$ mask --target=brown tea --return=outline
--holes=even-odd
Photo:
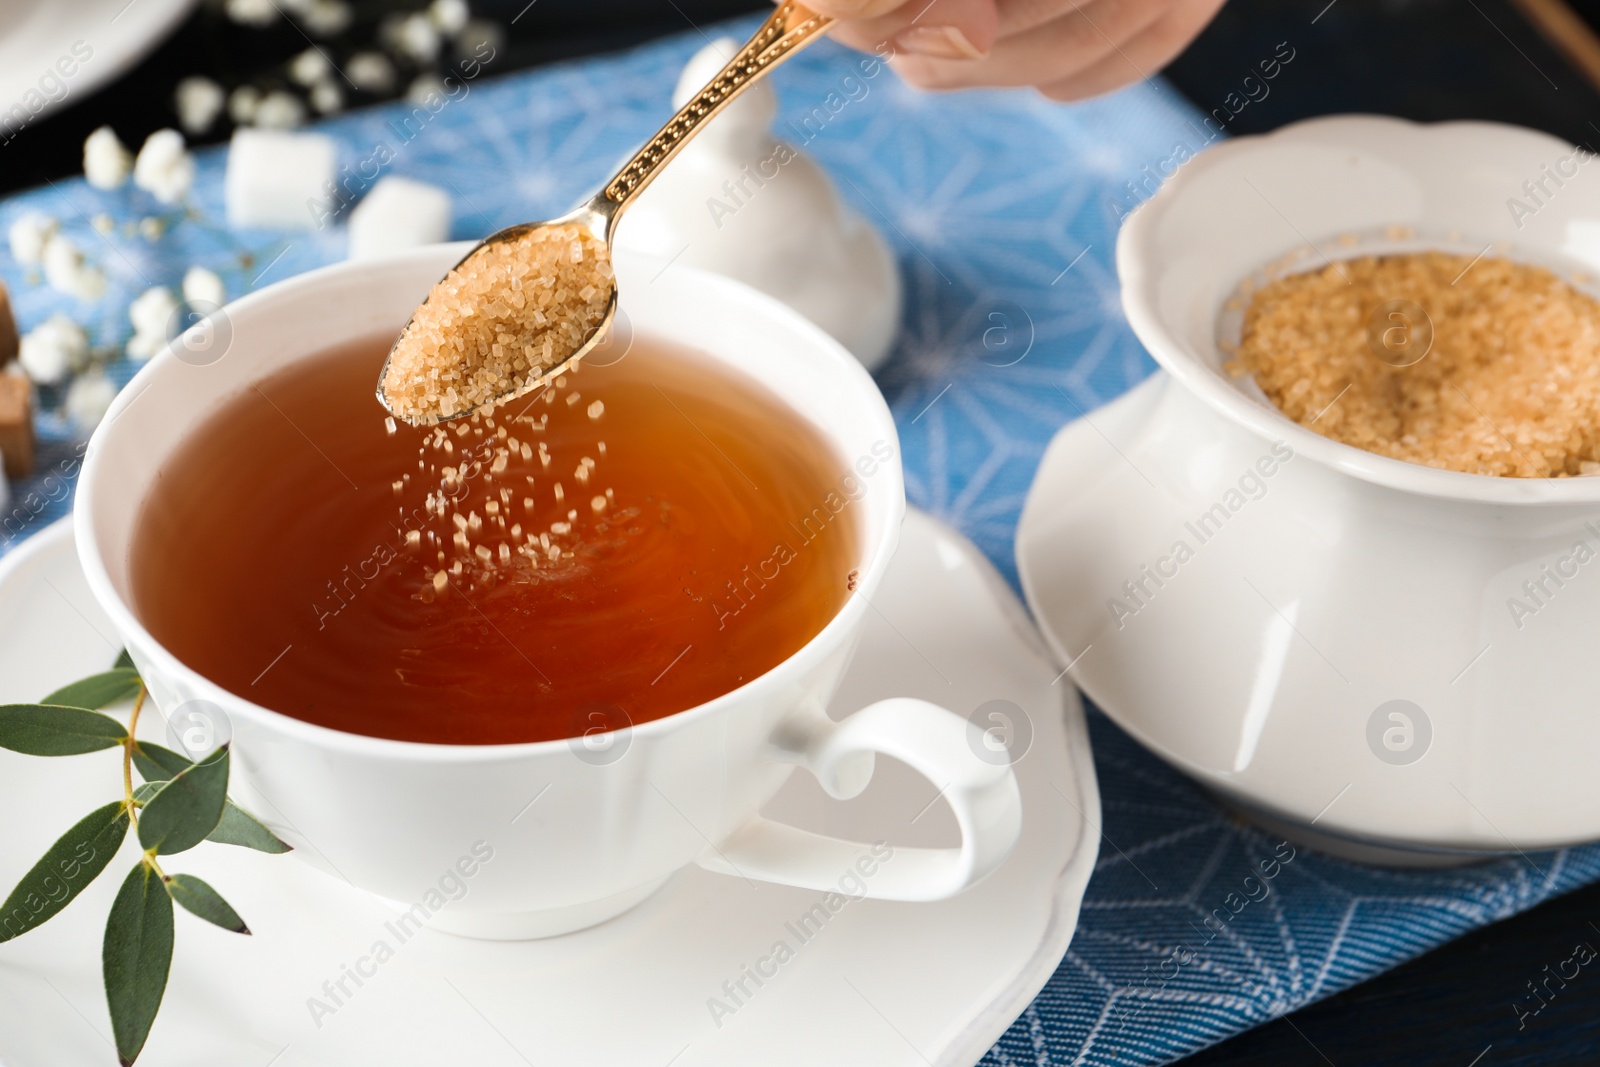
[[[849,597],[860,548],[853,506],[840,490],[849,469],[810,424],[762,385],[694,353],[642,340],[611,366],[590,366],[491,414],[423,430],[386,419],[371,390],[391,339],[385,336],[308,358],[260,383],[208,418],[162,470],[139,518],[133,545],[135,609],[153,636],[187,665],[237,695],[296,718],[352,733],[414,741],[480,744],[549,740],[658,719],[735,689],[783,661],[819,632]]]

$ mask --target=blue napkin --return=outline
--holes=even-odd
[[[856,55],[824,42],[777,72],[781,130],[833,173],[846,200],[883,231],[897,254],[907,294],[902,339],[878,378],[900,424],[910,500],[962,528],[1014,583],[1013,537],[1024,496],[1046,444],[1062,425],[1124,392],[1155,369],[1122,317],[1112,259],[1118,221],[1183,159],[1217,137],[1217,128],[1158,81],[1085,104],[1062,107],[1026,93],[917,94],[882,68],[867,76]],[[1171,1060],[1365,979],[1449,939],[1600,877],[1600,846],[1532,855],[1449,872],[1368,869],[1293,848],[1233,821],[1192,785],[1091,710],[1090,721],[1103,800],[1105,838],[1071,949],[1044,990],[986,1057],[986,1065],[1153,1064]],[[351,187],[367,186],[375,165],[452,191],[459,239],[566,210],[663,121],[680,66],[708,37],[692,32],[632,52],[498,79],[485,75],[423,123],[405,105],[375,108],[320,124],[338,143]],[[100,192],[75,179],[0,202],[0,232],[26,210],[48,211],[108,274],[111,293],[91,305],[48,290],[0,249],[0,267],[25,330],[60,309],[86,325],[97,345],[121,346],[131,332],[122,309],[148,285],[176,285],[191,263],[219,271],[233,296],[345,255],[341,229],[290,235],[223,228],[221,153],[201,152],[194,197],[201,219],[177,218],[158,242],[121,232],[122,224],[162,212],[142,191]],[[69,425],[43,414],[38,474],[18,484],[0,520],[0,552],[67,512],[76,446]],[[103,238],[89,222],[103,212],[120,228]]]

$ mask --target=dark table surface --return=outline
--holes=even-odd
[[[1600,147],[1600,90],[1583,74],[1583,40],[1551,38],[1529,17],[1561,8],[1556,0],[1232,0],[1211,26],[1165,74],[1178,89],[1206,111],[1219,106],[1247,72],[1249,60],[1285,40],[1297,51],[1295,80],[1277,83],[1269,97],[1241,111],[1228,127],[1233,134],[1259,133],[1308,116],[1342,112],[1386,113],[1423,121],[1478,118],[1540,128],[1572,141]],[[1437,1064],[1461,1067],[1600,1062],[1600,970],[1588,967],[1564,985],[1548,976],[1582,944],[1600,952],[1600,886],[1586,888],[1451,943],[1393,971],[1184,1060],[1196,1067],[1260,1065],[1335,1067],[1357,1064]],[[268,76],[307,44],[288,24],[261,32],[232,26],[211,6],[203,6],[158,50],[112,85],[27,129],[0,150],[0,193],[80,172],[82,138],[109,122],[130,145],[173,121],[172,89],[187,74],[208,74],[228,88]],[[508,46],[495,65],[501,71],[617,48],[763,6],[760,0],[479,0],[473,10],[509,26]],[[362,0],[354,37],[389,7],[416,7]],[[1592,24],[1600,24],[1600,0],[1569,5]],[[1528,1015],[1535,986],[1546,1006]],[[202,141],[226,139],[221,127]]]

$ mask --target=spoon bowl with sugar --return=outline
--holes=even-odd
[[[573,366],[602,342],[617,312],[618,292],[610,255],[612,233],[621,214],[688,141],[738,95],[827,30],[834,21],[787,0],[776,8],[741,50],[587,202],[558,219],[510,226],[486,237],[436,284],[399,335],[380,373],[376,396],[393,417],[417,426],[459,419],[531,393]]]

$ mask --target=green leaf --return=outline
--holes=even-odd
[[[210,841],[245,847],[272,854],[279,854],[291,851],[292,847],[281,840],[255,817],[229,800],[225,805],[221,820],[208,837]]]
[[[159,745],[144,741],[136,741],[132,756],[135,767],[147,782],[165,782],[192,765],[192,761],[178,753]]]
[[[124,668],[134,668],[135,665],[127,649],[123,648],[119,653],[113,665],[113,669]]]
[[[280,854],[292,851],[292,847],[280,839],[254,816],[230,800],[225,803],[221,819],[207,839],[214,842],[250,848],[270,854]],[[136,743],[133,754],[133,763],[148,783],[135,790],[135,797],[143,803],[153,794],[151,783],[157,786],[194,764],[185,757],[161,746],[142,741]]]
[[[126,835],[130,820],[121,800],[96,810],[69,829],[22,879],[0,908],[0,942],[7,941],[40,925],[65,908],[108,864]]]
[[[224,929],[249,936],[250,932],[241,918],[213,888],[199,878],[186,874],[178,874],[167,878],[166,887],[173,900],[195,915]]]
[[[138,671],[130,668],[118,668],[79,680],[57,690],[44,698],[41,704],[87,709],[100,709],[136,697],[142,683]]]
[[[200,843],[219,825],[225,804],[229,767],[228,746],[223,746],[206,759],[178,773],[143,807],[138,822],[139,839],[144,848],[163,855],[180,853]]]
[[[26,755],[55,756],[82,754],[116,746],[126,738],[126,729],[114,718],[91,710],[38,704],[0,705],[0,746]]]
[[[134,798],[140,805],[144,805],[165,786],[166,782],[146,782],[134,787]]]
[[[161,1003],[167,982],[172,955],[174,931],[172,900],[151,868],[142,862],[129,873],[117,895],[108,920],[103,948],[103,976],[118,1054],[122,1067],[130,1067],[142,1049]]]

